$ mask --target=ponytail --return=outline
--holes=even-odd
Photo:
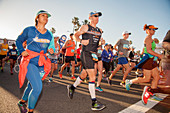
[[[146,29],[149,29],[149,27],[146,23],[143,28],[144,32]]]

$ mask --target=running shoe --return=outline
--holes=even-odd
[[[73,98],[74,90],[75,89],[71,89],[71,85],[68,85],[67,88],[68,92],[68,96],[71,100]]]
[[[125,82],[123,81],[119,84],[124,87],[125,87]]]
[[[13,72],[11,72],[11,75],[13,75]]]
[[[21,113],[27,113],[27,106],[24,102],[24,104],[20,104],[20,100],[18,103],[18,107],[19,107]]]
[[[72,75],[71,80],[76,80],[76,78],[77,77],[73,76]]]
[[[62,73],[59,73],[59,76],[61,80],[62,78]]]
[[[125,83],[125,87],[128,92],[130,89],[131,83],[130,85],[130,80],[126,79]]]
[[[49,78],[49,82],[52,82],[53,81],[52,78]]]
[[[146,105],[151,94],[152,96],[153,94],[147,90],[150,88],[147,86],[145,86],[142,94],[142,102],[145,106]]]
[[[106,106],[97,101],[94,101],[96,102],[92,104],[92,108],[90,108],[94,111],[98,111],[103,110]]]
[[[109,85],[111,86],[112,85],[112,81],[111,78],[110,80],[108,76],[107,80]]]
[[[96,91],[103,92],[103,88],[102,90],[100,86],[98,87],[96,87]]]
[[[163,99],[158,97],[156,94],[153,94],[153,95],[150,99],[158,101],[162,101]]]

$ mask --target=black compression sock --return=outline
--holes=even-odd
[[[96,100],[96,98],[92,99],[92,106],[95,104]]]
[[[72,85],[71,84],[71,89],[74,90],[76,88]]]

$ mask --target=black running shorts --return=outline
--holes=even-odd
[[[84,69],[94,69],[94,63],[95,63],[91,55],[91,52],[82,51],[81,56],[82,65]]]
[[[71,61],[75,61],[75,57],[73,56],[65,56],[65,63],[71,63]]]

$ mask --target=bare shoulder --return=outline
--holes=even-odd
[[[148,35],[147,35],[144,41],[144,43],[148,43],[152,42],[152,37]]]
[[[88,30],[88,25],[82,25],[80,29],[81,32],[87,32]]]

